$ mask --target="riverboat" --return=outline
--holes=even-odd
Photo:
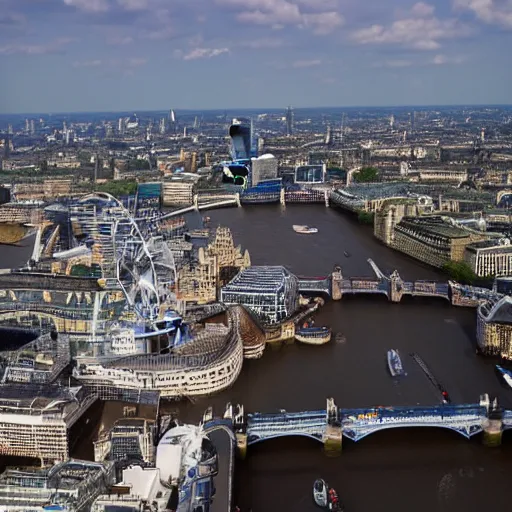
[[[189,239],[204,239],[209,238],[211,232],[207,229],[197,229],[191,231],[187,234]]]
[[[311,227],[304,225],[293,225],[293,227],[294,231],[300,234],[313,234],[318,233],[318,229],[313,227]]]
[[[327,509],[328,505],[328,486],[326,482],[322,479],[317,479],[314,484],[313,489],[313,497],[316,505],[322,508]]]
[[[512,388],[512,371],[504,368],[500,365],[496,365],[496,368],[499,372],[503,378],[503,379],[508,385],[508,386]]]
[[[404,375],[404,371],[402,363],[398,351],[394,349],[390,349],[387,353],[387,358],[388,366],[390,373],[393,377],[398,376]]]
[[[313,489],[313,497],[316,505],[320,507],[325,510],[328,510],[332,512],[344,512],[344,507],[336,491],[332,488],[322,479],[317,479],[314,484]]]
[[[296,340],[308,344],[317,345],[321,345],[329,342],[331,338],[332,332],[330,328],[326,327],[303,327],[296,330],[295,335]]]

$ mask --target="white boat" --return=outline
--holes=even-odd
[[[390,349],[387,353],[387,357],[388,367],[390,372],[393,377],[403,375],[404,371],[403,367],[398,351],[394,349]]]
[[[326,508],[328,507],[328,486],[323,479],[318,479],[314,482],[313,493],[313,497],[315,502],[319,507]]]
[[[502,376],[505,382],[512,388],[512,371],[504,368],[499,365],[496,365],[496,367]]]
[[[293,228],[295,232],[302,234],[311,234],[318,233],[318,229],[313,227],[311,227],[304,225],[293,225]]]

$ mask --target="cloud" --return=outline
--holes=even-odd
[[[321,65],[322,61],[318,59],[314,60],[301,60],[295,61],[292,65],[293,68],[306,68],[313,67]]]
[[[65,5],[77,8],[77,9],[93,13],[107,12],[110,8],[109,4],[107,0],[63,0]]]
[[[469,10],[475,14],[477,18],[486,23],[500,25],[506,28],[512,29],[512,0],[454,0],[454,4],[455,8]]]
[[[120,46],[126,45],[129,44],[133,42],[133,37],[129,36],[114,36],[116,37],[111,37],[107,38],[107,42],[109,45]]]
[[[73,63],[73,67],[78,68],[83,68],[98,67],[102,65],[102,61],[100,60],[91,60],[87,61],[76,61]]]
[[[44,44],[9,44],[0,47],[0,55],[34,55],[57,54],[64,53],[64,46],[65,46],[77,40],[70,38],[60,38],[59,40]]]
[[[303,15],[304,22],[305,26],[311,26],[315,34],[324,35],[331,33],[337,28],[343,25],[345,22],[344,18],[336,10],[331,12],[327,12],[312,14],[307,14]]]
[[[441,47],[440,41],[465,36],[470,33],[470,29],[455,19],[441,20],[434,16],[434,7],[421,2],[413,6],[407,18],[396,20],[388,27],[378,24],[352,32],[351,39],[355,42],[362,45],[373,44],[385,45],[390,44],[406,46],[418,50],[435,50]]]
[[[129,11],[136,11],[145,10],[149,8],[150,4],[149,0],[117,0],[117,2],[120,6]]]
[[[456,65],[465,62],[465,57],[459,56],[447,56],[443,54],[438,54],[433,57],[429,62],[430,64],[438,66],[443,65]]]
[[[18,26],[23,24],[26,22],[26,18],[22,14],[11,12],[0,12],[0,26]]]
[[[377,68],[403,68],[410,67],[414,65],[414,62],[407,60],[397,59],[393,59],[391,60],[386,60],[375,63],[372,67]]]
[[[187,61],[192,60],[203,59],[207,59],[219,56],[230,52],[229,48],[196,48],[182,56],[183,60]]]
[[[241,44],[249,48],[255,49],[259,49],[278,48],[283,46],[285,42],[281,39],[273,38],[262,38],[246,42],[242,42]]]
[[[412,60],[406,59],[396,59],[384,60],[376,62],[371,66],[374,68],[389,68],[394,69],[414,67],[436,66],[449,65],[455,65],[463,63],[466,59],[460,56],[449,56],[442,54],[438,54],[433,57],[426,59],[416,59]]]
[[[336,10],[339,3],[335,0],[328,0],[324,2],[317,0],[215,0],[220,5],[242,9],[237,15],[237,20],[243,23],[270,26],[277,29],[287,26],[307,27],[312,28],[314,33],[321,35],[329,34],[338,27],[344,24],[344,17]]]

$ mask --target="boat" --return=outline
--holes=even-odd
[[[333,512],[344,512],[344,507],[336,491],[332,488],[322,479],[317,479],[314,484],[313,489],[313,497],[316,505],[324,509]]]
[[[387,357],[388,367],[390,372],[393,377],[403,375],[404,371],[403,367],[398,351],[394,349],[390,349],[387,353]]]
[[[346,251],[344,251],[344,256],[348,258],[350,257],[350,253]]]
[[[313,491],[313,497],[316,505],[325,509],[328,507],[328,486],[326,482],[322,479],[318,479],[314,482]]]
[[[303,343],[317,345],[328,343],[331,339],[332,333],[331,329],[327,327],[303,327],[295,330],[295,339]]]
[[[512,388],[512,371],[504,368],[500,365],[496,365],[496,369],[499,371],[503,378],[506,383]]]
[[[304,225],[293,225],[293,228],[295,232],[302,234],[311,234],[318,233],[318,229],[313,227],[311,227]]]

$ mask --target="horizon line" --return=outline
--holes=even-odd
[[[240,107],[218,108],[199,108],[181,108],[149,109],[151,110],[141,109],[113,110],[112,111],[104,110],[60,111],[51,112],[47,111],[0,113],[0,118],[10,116],[58,115],[83,114],[120,114],[130,112],[135,113],[139,112],[143,113],[164,112],[172,110],[176,112],[209,112],[250,111],[259,110],[266,111],[281,110],[285,111],[287,107]],[[333,106],[311,106],[295,107],[292,105],[293,110],[314,110],[341,109],[393,109],[416,108],[427,108],[442,107],[440,108],[455,107],[459,108],[468,107],[512,107],[512,103],[475,103],[477,104],[464,103],[456,104],[422,104],[386,105],[377,105]]]

